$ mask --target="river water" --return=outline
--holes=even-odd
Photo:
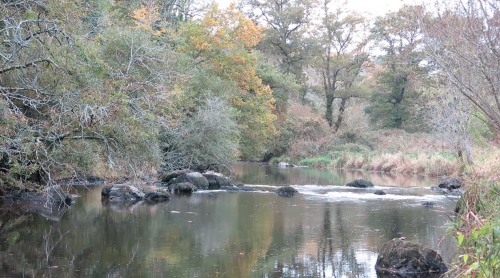
[[[69,210],[50,215],[33,214],[15,221],[2,216],[0,240],[0,277],[313,277],[378,277],[374,269],[378,246],[393,238],[400,236],[438,250],[448,262],[453,251],[440,243],[448,217],[454,207],[454,200],[435,193],[429,189],[439,182],[433,179],[375,173],[297,168],[282,169],[254,164],[240,163],[235,165],[233,178],[257,189],[266,189],[271,186],[292,185],[301,193],[291,198],[283,198],[265,191],[245,192],[203,191],[187,196],[173,196],[170,202],[152,205],[144,202],[132,204],[111,204],[101,201],[100,192],[102,186],[90,188],[74,187],[75,192],[81,196]],[[365,178],[377,185],[372,189],[357,189],[340,186],[357,178]],[[422,207],[421,203],[430,201],[436,203],[433,208]],[[388,193],[382,196],[372,194],[378,188]]]

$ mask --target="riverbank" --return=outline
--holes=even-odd
[[[456,219],[449,228],[448,231],[454,235],[457,240],[460,258],[457,263],[457,275],[462,277],[497,277],[500,273],[500,218],[498,209],[500,206],[500,184],[496,181],[485,179],[470,178],[466,183],[467,192],[462,197],[458,203],[457,209],[458,215]]]

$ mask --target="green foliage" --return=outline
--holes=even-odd
[[[303,159],[299,161],[299,165],[309,166],[318,167],[326,167],[334,161],[329,157],[327,156],[321,156],[323,157],[319,157],[309,158]]]
[[[456,263],[461,266],[460,276],[467,277],[497,277],[500,272],[500,217],[498,214],[500,188],[498,184],[481,182],[483,184],[475,183],[469,187],[467,193],[463,195],[458,205],[462,213],[449,227],[447,231],[454,234],[460,251],[460,260]]]
[[[403,128],[409,131],[421,130],[423,122],[421,112],[415,107],[423,107],[419,103],[420,93],[417,87],[422,86],[428,69],[420,65],[425,56],[422,50],[422,44],[421,31],[417,22],[423,18],[424,10],[422,6],[405,6],[397,12],[388,14],[377,19],[371,32],[372,37],[386,54],[378,59],[384,70],[376,75],[378,88],[373,92],[370,105],[364,110],[370,117],[371,122],[379,128]]]
[[[285,114],[287,109],[289,105],[288,101],[290,96],[294,95],[296,96],[299,94],[300,86],[297,82],[294,75],[290,73],[281,73],[278,69],[272,62],[266,61],[262,58],[259,58],[259,62],[257,66],[256,73],[258,77],[262,79],[262,83],[270,87],[272,91],[272,95],[275,101],[276,112],[279,114]]]

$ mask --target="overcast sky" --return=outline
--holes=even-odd
[[[347,9],[356,11],[364,14],[368,14],[373,16],[377,16],[382,15],[390,11],[396,11],[404,4],[413,4],[422,1],[418,0],[349,0],[345,1],[343,0],[338,0],[339,2],[343,1],[348,3],[346,5]],[[239,2],[236,0],[215,0],[215,2],[219,3],[220,7],[224,7],[228,6],[232,2]]]

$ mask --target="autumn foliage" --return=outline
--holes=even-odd
[[[180,35],[183,43],[178,47],[179,51],[188,54],[205,68],[210,69],[213,74],[227,80],[233,80],[238,85],[238,92],[226,92],[229,96],[230,103],[240,112],[238,118],[242,134],[241,141],[241,150],[244,158],[257,159],[264,151],[265,143],[269,136],[276,131],[274,124],[276,117],[273,113],[274,109],[274,101],[270,87],[262,84],[262,80],[256,75],[257,63],[257,56],[252,51],[263,36],[263,28],[256,26],[254,22],[235,9],[234,5],[222,11],[214,4],[203,18],[196,22],[190,22],[181,26]]]

